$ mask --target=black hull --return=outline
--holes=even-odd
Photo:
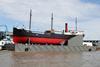
[[[28,43],[29,37],[30,39],[30,43],[37,44],[37,43],[40,44],[56,44],[54,45],[59,44],[67,44],[69,39],[75,36],[76,35],[66,35],[62,34],[48,33],[41,34],[37,33],[33,33],[30,31],[23,29],[21,29],[13,28],[13,41],[16,43]]]

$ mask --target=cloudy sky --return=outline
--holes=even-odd
[[[100,29],[99,31],[100,27],[100,0],[0,0],[0,25],[6,25],[8,26],[8,30],[11,31],[14,26],[21,27],[24,25],[24,27],[28,29],[29,21],[29,13],[31,8],[32,10],[32,30],[37,31],[44,31],[50,29],[50,22],[51,14],[53,11],[54,17],[54,29],[57,30],[63,30],[64,28],[64,24],[67,23],[68,23],[69,27],[69,29],[73,30],[74,28],[75,30],[75,17],[79,18],[78,19],[78,30],[80,30],[84,31],[85,35],[85,38],[83,39],[100,39]],[[1,26],[0,29],[1,31]]]

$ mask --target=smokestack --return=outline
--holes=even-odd
[[[68,23],[65,23],[65,32],[68,32]]]

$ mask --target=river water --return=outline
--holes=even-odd
[[[18,52],[4,51],[0,51],[0,67],[100,67],[100,51],[88,52],[79,52],[81,53],[75,52],[68,53],[66,52]]]

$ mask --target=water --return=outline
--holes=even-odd
[[[0,67],[100,67],[100,51],[92,52],[86,52],[78,53],[76,52],[77,53],[73,52],[69,53],[65,52],[23,52],[17,53],[19,52],[4,51],[0,51]]]
[[[96,51],[98,52],[84,52],[82,55],[83,63],[82,67],[100,67],[100,51]]]
[[[5,51],[0,51],[0,67],[11,67],[11,65],[13,64],[12,55],[11,57],[11,52]]]

